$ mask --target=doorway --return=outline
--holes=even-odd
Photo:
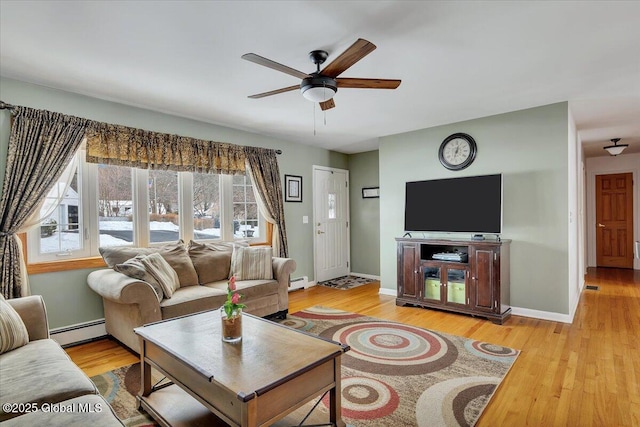
[[[314,273],[316,282],[328,280],[347,275],[349,271],[349,222],[348,171],[346,170],[317,166],[313,166],[313,207],[314,257]]]
[[[596,263],[597,267],[633,268],[633,238],[634,234],[633,227],[633,182],[632,173],[621,173],[617,174],[596,175]]]

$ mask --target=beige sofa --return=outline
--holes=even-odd
[[[94,427],[123,426],[109,405],[99,393],[95,385],[71,360],[66,353],[56,342],[49,338],[48,325],[44,303],[40,295],[13,299],[7,301],[16,311],[25,325],[29,336],[28,343],[0,355],[0,401],[3,405],[0,409],[0,422],[3,427],[16,426],[90,426]]]
[[[88,277],[88,285],[103,298],[106,332],[139,354],[139,339],[132,329],[149,323],[212,309],[216,309],[223,305],[227,296],[227,282],[231,274],[236,275],[238,291],[243,295],[242,303],[246,304],[246,312],[262,317],[285,317],[288,310],[288,291],[291,274],[297,266],[293,259],[272,257],[268,247],[249,247],[245,244],[235,244],[222,242],[204,244],[192,242],[185,244],[181,241],[174,244],[151,248],[101,248],[101,254],[110,268],[91,272]],[[179,282],[169,298],[143,272],[138,274],[126,270],[125,262],[134,262],[134,257],[141,258],[158,252],[176,272]],[[262,256],[262,268],[255,266],[255,258]]]

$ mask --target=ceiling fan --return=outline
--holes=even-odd
[[[316,71],[311,73],[305,73],[253,53],[247,53],[241,58],[249,61],[302,79],[301,84],[249,96],[249,98],[256,99],[299,89],[305,98],[319,103],[322,110],[325,110],[336,107],[333,98],[339,88],[378,89],[396,89],[400,84],[402,80],[392,79],[350,78],[339,78],[338,76],[377,48],[375,45],[365,39],[359,39],[329,64],[320,71],[320,65],[326,61],[329,55],[325,50],[314,50],[309,53],[309,58],[316,66]]]

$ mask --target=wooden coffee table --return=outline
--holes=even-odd
[[[159,322],[134,329],[141,339],[141,364],[142,388],[138,398],[141,407],[163,426],[203,426],[220,425],[243,426],[269,426],[324,392],[329,394],[329,420],[332,425],[345,427],[341,417],[340,392],[341,356],[349,347],[336,342],[316,337],[249,314],[243,314],[243,338],[239,344],[222,343],[220,313],[216,310]],[[173,381],[164,387],[151,387],[151,366]]]

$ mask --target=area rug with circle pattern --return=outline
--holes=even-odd
[[[350,350],[342,356],[342,413],[344,421],[351,426],[473,426],[518,356],[518,350],[403,324],[391,322],[337,310],[316,306],[289,316],[282,323],[350,346]],[[315,411],[327,411],[328,401],[324,401]]]
[[[342,356],[342,418],[351,427],[414,426],[422,427],[453,426],[473,426],[517,358],[519,351],[501,346],[338,310],[316,306],[287,316],[281,323],[350,346],[350,350]],[[139,363],[91,378],[127,426],[155,425],[145,412],[138,412],[135,398],[140,386]],[[313,420],[328,420],[328,401],[326,397],[313,409]],[[312,402],[302,409],[303,413],[310,410],[316,402]]]

